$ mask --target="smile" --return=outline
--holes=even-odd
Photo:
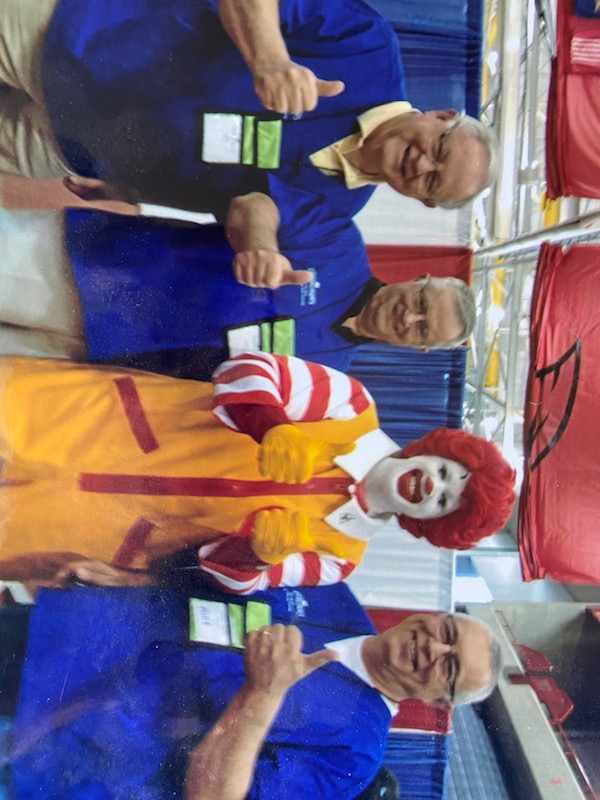
[[[412,664],[413,672],[416,672],[418,669],[418,657],[417,640],[417,636],[416,632],[413,632],[409,650],[410,658]]]

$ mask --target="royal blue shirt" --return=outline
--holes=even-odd
[[[67,248],[81,300],[89,360],[133,365],[208,380],[215,367],[229,356],[226,344],[228,328],[291,316],[295,321],[295,355],[347,371],[359,341],[337,323],[382,284],[372,281],[363,240],[354,223],[321,225],[322,238],[313,242],[310,212],[305,215],[304,234],[298,233],[291,241],[281,240],[282,250],[296,269],[312,269],[315,279],[305,286],[286,286],[277,290],[255,289],[240,285],[233,276],[231,264],[234,255],[220,226],[179,227],[151,219],[80,210],[66,212],[66,232]],[[181,373],[176,367],[188,359],[193,364],[189,372]]]
[[[292,187],[309,192],[320,217],[355,215],[370,197],[373,187],[348,190],[342,180],[323,174],[309,162],[310,154],[356,130],[356,118],[367,108],[405,98],[404,79],[397,38],[390,25],[375,11],[360,0],[283,0],[279,5],[281,29],[292,60],[311,68],[320,79],[343,79],[347,88],[335,98],[321,98],[316,109],[295,121],[264,110],[252,88],[252,77],[239,52],[225,32],[216,13],[216,0],[111,0],[60,0],[46,38],[43,65],[45,97],[56,138],[74,171],[134,188],[145,201],[212,212],[222,219],[232,197],[257,189],[272,196],[282,216],[281,235],[297,216]],[[279,166],[224,164],[210,162],[203,148],[211,114],[217,112],[255,118],[253,124],[282,123]],[[263,139],[256,132],[255,145]]]
[[[197,591],[87,588],[42,593],[33,612],[19,707],[13,728],[12,774],[16,800],[44,797],[71,800],[173,800],[181,799],[187,754],[216,721],[244,681],[242,652],[189,643],[188,596],[203,597],[207,591],[198,585]],[[380,695],[340,663],[331,663],[307,676],[290,689],[259,754],[250,793],[251,800],[296,800],[301,797],[351,799],[371,782],[382,759],[391,716]],[[332,587],[272,590],[252,597],[270,603],[274,622],[294,623],[302,629],[306,653],[317,650],[330,641],[375,631],[348,587],[341,584]],[[242,601],[209,593],[210,597],[236,603]]]

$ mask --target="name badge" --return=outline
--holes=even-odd
[[[199,132],[200,140],[200,157],[205,163],[224,164],[240,164],[257,167],[261,169],[277,169],[280,165],[280,155],[282,135],[282,118],[267,119],[256,115],[245,115],[228,112],[203,112],[201,116],[201,123]]]
[[[205,113],[203,119],[202,161],[212,163],[241,164],[243,124],[242,116],[238,114],[220,113]]]
[[[246,352],[265,352],[273,354],[291,356],[295,355],[295,320],[290,317],[283,317],[232,327],[225,331],[226,341],[230,357]]]
[[[190,641],[198,643],[227,647],[243,648],[245,635],[249,632],[271,624],[271,610],[269,604],[258,601],[250,601],[245,605],[212,601],[192,597],[189,602],[190,620]]]

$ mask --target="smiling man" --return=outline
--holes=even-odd
[[[0,243],[6,256],[0,264],[0,354],[45,357],[64,357],[82,361],[124,365],[197,380],[209,380],[215,368],[238,349],[260,349],[284,355],[295,355],[347,372],[360,344],[377,341],[427,350],[457,346],[470,335],[476,314],[473,294],[464,282],[455,278],[423,278],[387,285],[372,276],[360,233],[351,220],[325,247],[312,244],[309,226],[304,236],[282,243],[290,268],[277,279],[249,270],[232,273],[233,252],[222,228],[215,226],[178,227],[152,219],[91,211],[71,210],[64,213],[45,211],[20,211],[0,213]],[[306,270],[313,280],[299,287],[286,279]]]
[[[445,707],[453,703],[469,703],[481,701],[491,690],[497,679],[498,655],[493,653],[495,643],[486,625],[463,614],[431,614],[413,614],[400,624],[377,636],[364,641],[361,652],[365,665],[374,685],[386,696],[399,702],[406,698],[420,699],[430,704]]]
[[[388,285],[382,284],[356,314],[352,312],[339,324],[359,337],[389,343],[394,345],[415,347],[424,350],[455,347],[464,340],[465,332],[471,330],[475,315],[471,292],[461,280],[454,278],[435,278],[425,276],[411,281]]]
[[[347,157],[359,171],[372,177],[373,182],[385,182],[401,194],[421,200],[428,208],[440,205],[447,207],[459,206],[477,194],[489,179],[492,167],[490,163],[491,153],[485,132],[478,123],[470,118],[461,116],[453,109],[442,111],[431,111],[424,113],[413,111],[394,117],[376,128],[364,141],[362,147]]]
[[[0,10],[1,29],[11,31],[5,54],[0,52],[0,129],[3,139],[0,170],[37,177],[68,176],[68,188],[83,196],[111,189],[124,199],[211,212],[224,222],[241,268],[257,263],[267,270],[282,263],[279,242],[303,225],[309,208],[314,243],[327,239],[321,227],[335,220],[343,225],[363,207],[380,181],[428,205],[465,203],[488,183],[493,173],[493,147],[483,127],[471,119],[450,130],[456,111],[419,114],[406,101],[402,63],[395,31],[375,10],[358,0],[285,0],[278,3],[231,0],[177,0],[167,8],[157,0],[99,4],[93,0],[6,0]],[[307,282],[311,276],[301,273],[296,282]]]
[[[13,738],[11,768],[16,800],[26,800],[42,787],[46,795],[91,800],[100,797],[127,800],[133,795],[155,800],[169,797],[190,800],[293,800],[302,797],[350,799],[371,782],[383,758],[390,722],[400,702],[417,699],[448,710],[453,704],[480,701],[492,692],[501,668],[500,646],[487,626],[465,615],[414,614],[379,636],[347,587],[269,591],[259,598],[271,608],[273,624],[248,633],[245,652],[191,642],[189,597],[225,601],[227,597],[206,594],[206,587],[189,580],[189,573],[179,573],[178,589],[75,589],[41,593],[29,627],[29,645]]]

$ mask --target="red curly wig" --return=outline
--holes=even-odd
[[[400,525],[416,537],[426,537],[433,545],[455,549],[469,549],[481,539],[500,530],[507,521],[511,513],[515,498],[514,492],[515,472],[502,456],[496,444],[458,429],[438,428],[402,449],[402,457],[406,458],[418,455],[432,455],[453,460],[463,465],[471,474],[463,491],[459,508],[447,515],[436,519],[419,520],[403,515],[398,516]]]

